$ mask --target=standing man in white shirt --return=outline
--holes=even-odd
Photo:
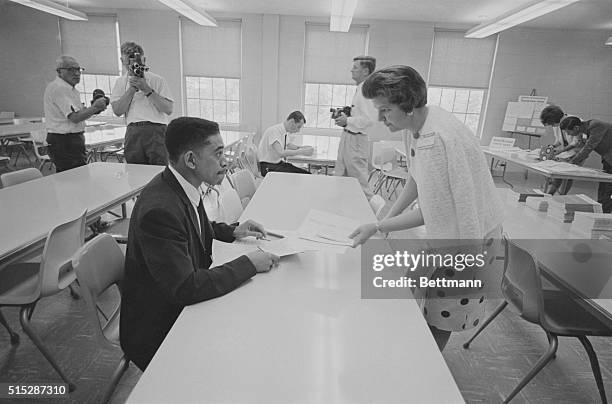
[[[289,135],[299,132],[302,127],[305,123],[305,118],[301,111],[294,111],[289,115],[285,121],[270,127],[264,131],[258,149],[258,155],[261,174],[264,176],[270,171],[306,174],[310,173],[283,160],[287,157],[298,155],[312,155],[314,149],[309,146],[298,146],[292,143]]]
[[[75,85],[79,83],[83,69],[75,58],[63,54],[57,60],[56,69],[58,77],[47,85],[44,94],[44,111],[47,134],[48,152],[56,168],[56,173],[87,164],[84,132],[86,119],[105,110],[107,106],[105,98],[97,98],[90,107],[85,107],[81,100],[79,92],[75,89]]]
[[[368,136],[368,131],[378,118],[378,114],[371,101],[364,98],[361,91],[363,81],[376,69],[376,59],[371,56],[358,56],[353,59],[353,66],[351,70],[352,79],[356,82],[357,88],[352,103],[350,117],[342,113],[335,120],[335,124],[344,128],[339,146],[337,159],[335,167],[335,176],[348,176],[357,178],[368,200],[374,195],[368,183],[368,161],[370,153],[370,148]]]
[[[141,56],[143,66],[145,62],[143,47],[133,42],[124,42],[121,46],[121,59],[125,72],[116,82],[111,95],[111,103],[113,111],[117,116],[125,116],[127,127],[125,138],[125,158],[127,163],[158,165],[166,165],[168,161],[168,156],[165,146],[165,133],[169,117],[173,110],[173,100],[164,78],[149,71],[144,71],[143,77],[137,76],[130,66],[130,60],[134,61],[137,53]]]

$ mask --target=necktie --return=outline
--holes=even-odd
[[[204,219],[205,215],[204,206],[202,198],[200,198],[200,201],[197,210],[199,218],[199,222],[200,232],[201,237],[204,238],[203,236],[204,226]]]

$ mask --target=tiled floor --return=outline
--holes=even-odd
[[[546,337],[538,327],[528,323],[506,309],[479,337],[468,351],[460,346],[471,334],[470,332],[453,334],[443,355],[466,401],[472,403],[491,403],[500,402],[537,360],[547,347]],[[41,402],[98,403],[120,356],[120,350],[106,351],[98,348],[92,337],[92,330],[84,313],[84,301],[74,299],[65,291],[41,301],[35,312],[32,320],[35,328],[61,366],[76,383],[78,389],[66,400],[35,400]],[[568,338],[561,338],[557,356],[517,397],[512,403],[598,403],[599,399],[587,357],[579,342]],[[2,308],[9,322],[21,335],[21,344],[11,347],[7,332],[0,326],[0,382],[60,382],[57,375],[19,327],[17,308]],[[598,355],[608,395],[612,395],[612,351],[610,341],[604,338],[592,338],[593,344]],[[132,364],[115,392],[112,403],[123,403],[142,373]],[[539,186],[541,179],[532,177],[526,182],[521,173],[511,174],[509,180],[521,186]],[[586,193],[592,197],[595,193],[595,185],[577,183],[573,191]],[[115,290],[104,299],[105,307],[113,304],[119,299]],[[490,312],[499,302],[490,301],[487,307]],[[436,403],[435,392],[432,392],[430,403]],[[25,400],[13,400],[21,404]]]

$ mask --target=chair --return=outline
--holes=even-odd
[[[121,293],[124,274],[124,255],[115,240],[107,234],[101,234],[89,241],[76,252],[72,260],[72,265],[75,270],[86,306],[87,315],[94,326],[95,338],[99,346],[111,349],[120,348],[119,335],[120,301],[109,316],[102,313],[103,324],[98,313],[99,309],[97,302],[99,297],[112,286],[116,285]],[[109,387],[104,395],[103,403],[109,402],[117,384],[128,367],[130,362],[124,353],[116,369],[113,373]]]
[[[374,169],[370,174],[369,181],[374,173],[378,172],[378,176],[373,187],[373,191],[375,194],[380,191],[385,184],[390,197],[394,194],[400,184],[405,185],[409,175],[405,168],[397,166],[397,152],[395,148],[383,148],[378,155],[374,156],[372,165]]]
[[[373,195],[369,202],[371,207],[374,212],[377,219],[381,218],[379,217],[384,207],[386,202],[385,201],[380,195],[376,194],[374,195]]]
[[[539,325],[545,332],[549,342],[549,346],[547,351],[503,402],[508,403],[540,372],[556,354],[559,336],[576,337],[584,347],[588,355],[602,403],[607,403],[606,396],[597,356],[587,336],[612,336],[612,330],[591,313],[583,308],[566,292],[561,290],[542,287],[540,264],[533,255],[509,239],[504,238],[505,252],[504,272],[501,287],[505,300],[481,326],[472,337],[462,346],[467,349],[476,336],[509,304],[515,308],[521,317],[530,322]]]
[[[230,175],[230,181],[233,186],[237,192],[243,207],[246,207],[248,203],[251,199],[255,193],[256,189],[254,178],[249,170],[244,169],[234,173]]]
[[[48,154],[43,154],[40,152],[40,148],[45,148],[48,146],[46,142],[46,130],[37,130],[31,132],[31,136],[33,145],[33,149],[35,157],[39,165],[38,169],[42,172],[44,165],[48,163],[50,167],[54,166],[52,161]]]
[[[27,168],[20,170],[16,171],[7,173],[0,175],[0,182],[4,188],[15,185],[32,180],[43,177],[41,171],[35,168]]]
[[[235,189],[227,189],[222,191],[221,192],[219,197],[220,205],[220,216],[224,222],[229,223],[233,223],[237,222],[243,210],[243,207],[238,194]]]
[[[86,210],[80,216],[56,227],[50,231],[47,237],[40,263],[18,263],[7,266],[0,273],[0,306],[21,306],[20,322],[24,331],[61,377],[69,386],[69,391],[74,391],[75,386],[66,376],[32,328],[30,322],[36,305],[40,299],[60,292],[76,280],[76,276],[71,264],[72,256],[84,242]],[[19,341],[6,322],[0,314],[0,322],[11,333],[11,343],[18,343]]]

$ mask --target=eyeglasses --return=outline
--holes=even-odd
[[[72,73],[77,73],[77,72],[81,73],[85,71],[85,68],[83,67],[60,67],[59,70],[67,70],[71,72]]]

